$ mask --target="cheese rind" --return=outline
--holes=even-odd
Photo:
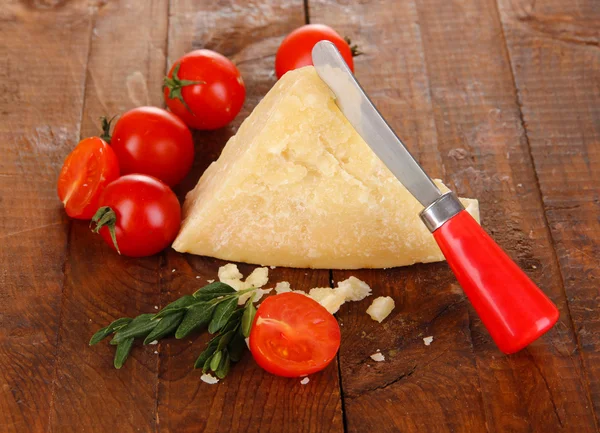
[[[351,126],[335,104],[333,94],[317,75],[314,67],[310,66],[286,73],[243,123],[236,135],[229,140],[218,160],[209,166],[194,189],[187,195],[183,210],[184,218],[180,232],[173,245],[174,250],[235,261],[275,266],[346,269],[391,267],[443,260],[443,256],[433,238],[417,215],[422,207],[388,170]],[[463,199],[463,204],[478,219],[477,200]],[[440,182],[435,181],[442,190],[447,190]]]

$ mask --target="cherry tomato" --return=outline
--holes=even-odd
[[[98,208],[99,197],[106,185],[119,177],[119,166],[117,158],[111,147],[103,139],[96,137],[83,139],[66,158],[60,173],[57,186],[58,195],[64,206],[67,214],[71,217],[81,219],[91,219]]]
[[[180,205],[176,196],[168,186],[159,180],[150,176],[137,174],[130,174],[122,177],[111,183],[104,189],[99,201],[100,207],[92,220],[96,225],[93,231],[101,234],[105,242],[121,254],[132,257],[140,257],[156,254],[171,244],[178,232],[180,225],[181,212]]]
[[[354,72],[353,56],[353,51],[356,47],[351,48],[348,42],[343,38],[334,30],[328,26],[320,24],[307,24],[292,31],[282,42],[277,52],[275,62],[275,69],[277,77],[280,78],[287,72],[305,66],[312,65],[312,50],[315,44],[322,40],[327,40],[333,42],[339,50],[350,69]]]
[[[175,62],[165,79],[164,95],[166,103],[170,110],[184,120],[189,127],[202,130],[211,130],[220,128],[231,122],[240,111],[245,99],[245,86],[239,71],[229,59],[220,54],[210,50],[202,49],[188,53]]]
[[[304,295],[296,293],[284,293],[267,298],[258,308],[251,331],[249,344],[253,357],[262,368],[273,374],[286,377],[296,377],[310,374],[324,369],[334,358],[339,348],[341,336],[339,325],[336,320],[327,310],[314,300]]]
[[[191,133],[183,121],[173,114],[163,109],[155,107],[139,107],[126,112],[117,122],[114,128],[111,144],[118,158],[122,174],[138,173],[154,176],[170,186],[176,185],[184,178],[191,168],[194,157],[194,147]]]

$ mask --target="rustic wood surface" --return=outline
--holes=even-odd
[[[0,9],[0,374],[0,432],[196,432],[599,432],[600,412],[600,3],[595,0],[292,0],[7,0]],[[205,334],[182,341],[165,340],[155,346],[135,347],[123,370],[112,369],[113,349],[105,344],[87,347],[90,334],[114,318],[153,311],[215,277],[221,261],[168,251],[142,260],[118,257],[82,223],[67,219],[55,194],[56,178],[64,158],[80,138],[98,133],[97,118],[142,105],[162,106],[161,81],[167,67],[183,53],[200,47],[219,51],[237,63],[249,91],[244,109],[233,124],[219,131],[195,133],[197,157],[192,173],[175,189],[181,199],[275,81],[273,59],[282,37],[305,22],[327,23],[360,45],[365,54],[355,59],[357,77],[426,169],[462,194],[480,199],[483,225],[560,307],[561,320],[547,335],[516,355],[504,356],[497,350],[445,263],[375,271],[318,271],[278,268],[270,272],[271,281],[290,281],[297,290],[326,285],[354,275],[368,282],[376,295],[392,295],[397,308],[381,326],[364,314],[369,301],[344,305],[337,316],[342,328],[342,345],[337,360],[303,387],[298,380],[273,377],[256,366],[248,353],[216,387],[204,384],[190,367],[206,341]],[[380,349],[387,361],[375,364],[368,356]],[[434,336],[431,346],[423,345],[423,336]],[[254,267],[242,264],[241,271],[247,275]]]

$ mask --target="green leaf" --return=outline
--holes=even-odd
[[[208,327],[209,333],[213,334],[217,332],[225,326],[235,310],[237,306],[237,298],[232,298],[221,302],[218,304]]]
[[[207,373],[208,372],[210,368],[210,364],[214,355],[214,354],[207,358],[202,368],[202,372],[205,373]]]
[[[120,318],[116,320],[111,323],[106,327],[101,329],[94,334],[90,340],[89,345],[94,345],[96,344],[113,333],[128,325],[133,319],[124,317],[125,318]]]
[[[199,356],[194,364],[195,369],[203,367],[207,360],[211,358],[212,356],[216,351],[216,345],[212,346],[211,348],[210,344]]]
[[[169,304],[165,307],[159,312],[155,315],[154,320],[158,319],[175,312],[184,310],[188,308],[198,300],[190,295],[186,295],[182,297]]]
[[[215,371],[219,368],[221,360],[223,356],[223,352],[221,351],[216,351],[211,358],[210,365],[210,370]]]
[[[225,378],[228,373],[230,369],[230,358],[227,352],[225,351],[219,366],[215,372],[216,376],[221,379]]]
[[[227,347],[228,352],[230,356],[231,361],[238,362],[241,358],[243,353],[246,348],[246,345],[244,337],[240,332],[235,332],[233,338],[229,343]]]
[[[178,311],[161,319],[158,324],[148,335],[145,339],[143,344],[147,344],[153,341],[161,339],[173,333],[177,329],[183,318],[186,313],[183,311]]]
[[[211,320],[216,305],[208,302],[202,302],[195,305],[187,310],[187,312],[181,323],[175,333],[175,337],[179,339],[183,338],[191,332],[200,328],[208,324]]]
[[[150,320],[155,316],[152,314],[141,314],[135,318],[124,328],[116,333],[113,341],[117,344],[131,337],[137,338],[140,337],[144,337],[150,333],[160,322],[159,320]]]
[[[127,359],[132,347],[134,341],[134,337],[130,337],[121,341],[117,346],[114,359],[114,367],[119,370],[123,365]]]
[[[196,291],[192,296],[198,300],[207,301],[220,297],[236,293],[236,291],[230,286],[224,283],[220,282],[214,282]]]
[[[240,320],[243,314],[243,309],[236,309],[232,314],[228,320],[225,326],[220,330],[220,334],[223,334],[229,331],[240,327]]]
[[[251,329],[254,319],[256,313],[256,309],[253,303],[253,296],[247,301],[242,318],[241,327],[242,333],[244,337],[249,337]]]
[[[230,342],[234,335],[236,330],[234,329],[224,333],[220,334],[221,336],[220,340],[216,350],[220,351],[226,348],[228,343]]]

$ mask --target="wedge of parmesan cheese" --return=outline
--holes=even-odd
[[[339,269],[396,267],[421,262],[442,261],[443,256],[432,236],[417,215],[423,208],[391,173],[356,132],[335,104],[333,95],[311,65],[286,73],[272,88],[225,146],[220,157],[204,173],[195,188],[187,195],[183,208],[184,219],[179,234],[173,244],[174,250],[229,260],[274,266]],[[465,205],[477,219],[477,204],[476,200],[462,199]],[[440,182],[435,181],[442,190],[447,190]]]
[[[379,297],[373,300],[372,304],[369,307],[366,312],[370,315],[372,319],[381,323],[391,312],[395,307],[395,302],[391,297],[387,296],[385,297]]]

